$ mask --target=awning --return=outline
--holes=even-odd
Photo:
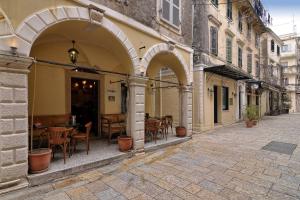
[[[230,78],[236,80],[240,80],[251,79],[252,77],[244,72],[238,69],[236,69],[230,66],[226,65],[218,65],[220,66],[216,66],[208,67],[204,68],[204,71],[216,74]]]
[[[247,83],[252,84],[258,84],[260,88],[264,89],[265,90],[270,90],[275,92],[279,92],[283,90],[284,90],[284,88],[279,86],[275,86],[268,83],[264,81],[254,80],[256,79],[252,79],[248,81],[247,82]]]

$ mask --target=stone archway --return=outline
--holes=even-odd
[[[95,24],[99,25],[107,30],[119,40],[122,45],[127,52],[130,59],[134,74],[138,74],[138,68],[139,60],[135,49],[130,41],[123,31],[115,24],[105,17],[104,11],[102,12],[97,11],[90,9],[82,7],[72,6],[63,6],[61,7],[51,8],[43,10],[33,14],[25,19],[18,27],[16,30],[16,35],[23,40],[26,44],[23,53],[28,56],[35,41],[42,32],[55,24],[65,21],[73,20],[86,21]],[[99,12],[98,15],[103,17],[97,18],[97,21],[93,19],[91,11],[95,12]]]
[[[146,72],[152,59],[157,55],[163,53],[169,53],[173,55],[179,62],[182,67],[183,67],[184,77],[183,84],[185,84],[187,85],[191,83],[192,82],[190,76],[189,68],[184,59],[182,55],[175,49],[173,45],[164,43],[160,43],[158,44],[157,44],[148,49],[148,50],[143,57],[142,62],[141,60],[141,65],[143,72]]]
[[[152,67],[153,61],[162,56],[166,56],[169,58],[164,60],[162,67],[165,65],[172,70],[175,74],[179,83],[179,116],[179,125],[186,127],[188,135],[192,135],[192,94],[190,85],[192,81],[191,74],[189,68],[184,59],[182,55],[176,50],[174,45],[169,43],[161,43],[153,46],[146,52],[141,62],[142,69],[147,76],[149,76],[149,69]]]

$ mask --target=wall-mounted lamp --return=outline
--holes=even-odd
[[[12,46],[10,47],[11,53],[12,55],[16,55],[17,53],[17,47],[16,46]]]
[[[234,92],[232,92],[232,96],[236,97],[237,94]]]
[[[211,97],[213,95],[214,91],[214,89],[208,88],[207,91],[208,89],[208,93]]]

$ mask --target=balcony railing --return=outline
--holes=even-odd
[[[295,92],[300,93],[300,85],[290,84],[286,85],[285,84],[285,88],[289,91],[291,91]]]

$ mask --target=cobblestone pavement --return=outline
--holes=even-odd
[[[243,124],[238,124],[213,131],[193,136],[193,139],[188,142],[126,160],[122,162],[76,175],[53,183],[40,186],[23,191],[24,199],[63,200],[80,200],[113,199],[117,200],[128,199],[155,199],[159,200],[182,199],[220,200],[225,199],[240,200],[257,199],[272,199],[285,200],[300,199],[299,185],[300,181],[300,146],[296,148],[292,156],[263,150],[260,149],[271,141],[286,142],[300,145],[300,114],[270,117],[265,117],[255,128],[249,129],[245,128]]]

